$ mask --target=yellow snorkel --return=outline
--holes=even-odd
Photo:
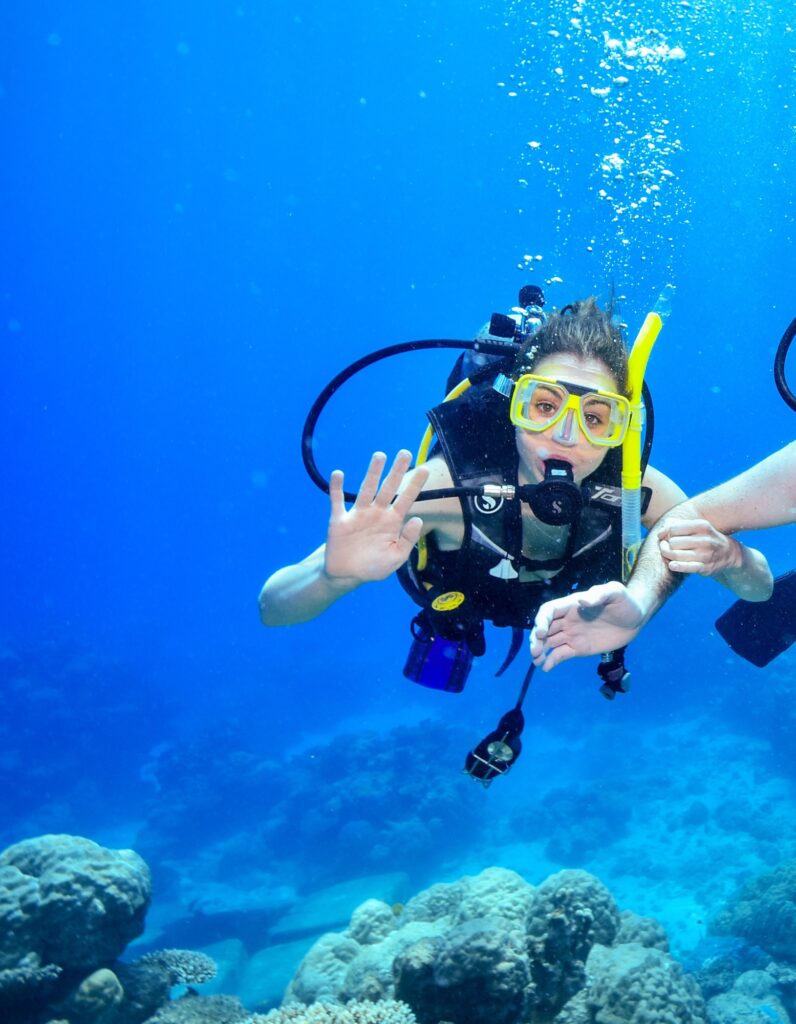
[[[642,435],[645,417],[642,395],[642,389],[647,363],[654,344],[663,325],[671,310],[671,300],[674,290],[673,285],[666,285],[652,311],[648,313],[633,344],[629,357],[628,379],[630,394],[631,416],[627,435],[623,443],[621,484],[622,488],[622,581],[626,583],[631,574],[642,539],[641,530]]]

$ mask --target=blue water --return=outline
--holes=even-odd
[[[648,367],[658,417],[653,462],[692,493],[733,475],[793,438],[795,422],[773,388],[772,355],[794,309],[795,28],[784,5],[635,3],[620,16],[607,4],[386,0],[382,2],[262,4],[36,5],[6,13],[0,38],[3,202],[0,421],[3,438],[0,819],[2,845],[45,832],[69,832],[140,850],[154,868],[164,902],[176,903],[174,866],[208,884],[264,882],[280,910],[299,894],[370,873],[407,872],[410,889],[495,863],[518,868],[533,882],[566,865],[597,871],[625,906],[662,917],[682,950],[701,939],[706,922],[737,884],[796,853],[796,804],[791,747],[794,659],[788,654],[762,672],[733,657],[711,628],[730,598],[708,581],[692,580],[632,647],[633,694],[609,706],[598,697],[593,663],[571,665],[536,683],[528,702],[529,740],[516,770],[485,794],[458,773],[465,753],[513,700],[520,675],[491,678],[504,655],[500,637],[459,697],[414,688],[401,675],[412,608],[394,581],[361,590],[312,624],[268,632],[258,623],[257,592],[269,572],[322,543],[327,504],[301,469],[299,435],[310,402],[335,371],[373,348],[414,338],[469,337],[529,281],[545,286],[551,306],[616,289],[631,336],[665,284],[676,286],[675,306]],[[340,464],[357,481],[373,448],[417,447],[426,408],[439,399],[451,357],[419,353],[377,369],[335,399],[317,437],[323,471]],[[792,528],[747,538],[763,547],[776,573],[796,565]],[[601,65],[613,37],[651,52],[626,58],[625,85]]]

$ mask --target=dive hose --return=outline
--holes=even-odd
[[[774,377],[777,388],[782,398],[792,411],[796,411],[796,396],[788,385],[785,374],[785,365],[790,346],[796,333],[796,318],[794,318],[786,330],[780,342],[776,353],[774,365]]]

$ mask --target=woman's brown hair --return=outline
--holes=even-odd
[[[602,361],[609,369],[616,380],[618,392],[628,395],[628,355],[622,332],[614,321],[611,310],[601,310],[593,296],[575,302],[550,315],[547,321],[527,340],[518,354],[514,369],[515,378],[523,373],[533,372],[534,365],[543,357],[555,354],[568,353],[583,359],[594,359]]]

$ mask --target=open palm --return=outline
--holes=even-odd
[[[374,453],[356,499],[350,509],[346,509],[343,494],[343,472],[334,470],[330,479],[331,512],[325,548],[325,572],[331,577],[356,579],[359,583],[384,579],[397,570],[406,560],[421,534],[423,522],[418,516],[406,517],[428,478],[428,470],[421,466],[410,473],[411,454],[403,449],[398,454],[387,475],[381,480],[387,456],[380,452]]]

